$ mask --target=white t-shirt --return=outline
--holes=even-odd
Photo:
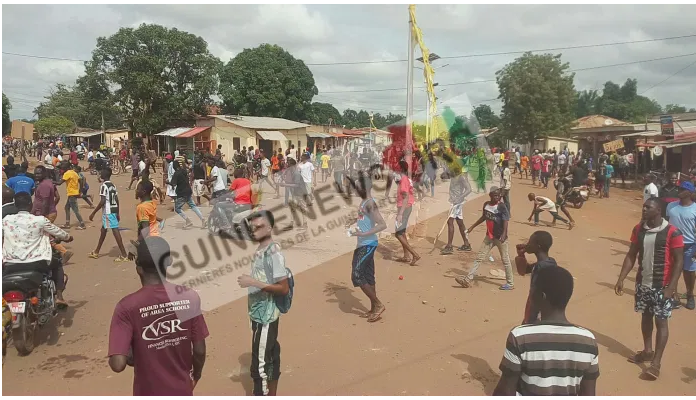
[[[310,162],[304,162],[306,163],[301,163],[299,167],[300,168],[300,172],[304,182],[307,183],[312,183],[312,174],[314,170],[314,165]]]
[[[105,158],[105,157],[101,151],[97,151],[96,156],[96,158]]]
[[[269,170],[269,168],[271,165],[270,161],[266,158],[263,158],[261,162],[261,175],[266,176],[268,176]]]
[[[560,165],[564,165],[566,160],[566,156],[562,153],[558,155],[558,164]]]
[[[497,164],[498,164],[500,160],[501,155],[500,153],[496,153],[493,155],[494,163]]]
[[[94,155],[93,151],[89,151],[88,154],[88,159],[91,158],[95,157],[94,156]]]
[[[139,167],[139,171],[142,175],[143,170],[144,171],[146,167],[145,161],[141,160],[138,165]]]
[[[535,200],[539,203],[543,200],[546,200],[546,203],[538,206],[538,208],[542,210],[546,210],[552,212],[556,212],[556,206],[554,202],[547,198],[542,196],[537,196]]]
[[[211,169],[211,176],[216,177],[216,181],[214,183],[213,187],[213,191],[215,192],[226,189],[227,177],[227,170],[223,169],[216,166]]]
[[[643,197],[644,201],[652,197],[658,197],[658,189],[656,185],[654,183],[650,183],[644,187],[643,193]]]
[[[286,158],[291,158],[296,160],[296,158],[294,152],[296,151],[292,150],[287,154]]]

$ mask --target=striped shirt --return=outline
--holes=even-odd
[[[546,324],[542,322],[536,324],[522,325],[513,329],[508,336],[506,347],[499,369],[504,373],[519,375],[517,390],[519,395],[578,395],[582,379],[595,380],[599,377],[598,356],[598,348],[594,336],[589,330],[569,324]]]
[[[669,285],[673,268],[672,256],[671,253],[674,248],[684,248],[683,236],[680,230],[663,219],[661,225],[655,228],[650,228],[646,225],[637,224],[634,228],[630,239],[631,243],[636,243],[639,247],[638,259],[639,267],[636,279],[636,283],[648,288],[661,289]]]

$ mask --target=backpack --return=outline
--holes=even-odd
[[[292,298],[294,293],[294,278],[293,274],[290,269],[286,267],[285,269],[286,271],[288,281],[289,291],[286,295],[274,295],[274,301],[276,305],[281,313],[286,314],[290,310],[292,302]],[[273,274],[272,267],[268,261],[267,263],[264,252],[264,268],[269,285],[272,281]],[[265,251],[269,251],[272,245],[278,245],[274,243]]]

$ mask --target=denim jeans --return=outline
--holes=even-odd
[[[487,236],[485,236],[476,258],[474,264],[467,277],[468,280],[473,280],[480,265],[485,259],[487,259],[493,247],[497,247],[504,265],[507,284],[513,286],[513,272],[508,250],[508,244],[509,240],[502,242],[497,239],[491,239]]]
[[[340,170],[342,171],[334,171],[334,179],[337,186],[338,184],[339,192],[343,191],[343,177],[344,171]]]
[[[80,226],[83,226],[84,224],[83,220],[79,212],[78,204],[77,203],[77,199],[81,196],[68,196],[65,207],[66,217],[66,224],[70,224],[70,210],[72,210],[75,214]]]
[[[183,213],[182,208],[184,204],[188,204],[189,208],[194,211],[194,212],[202,221],[204,220],[202,214],[193,201],[192,195],[185,197],[181,196],[177,196],[175,200],[175,212],[187,221],[189,220],[187,216]]]

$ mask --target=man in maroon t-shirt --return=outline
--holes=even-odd
[[[644,202],[642,212],[642,221],[633,229],[630,240],[631,244],[623,262],[621,272],[615,287],[615,293],[619,296],[623,294],[623,282],[633,267],[637,257],[639,266],[636,278],[635,311],[642,313],[641,329],[644,343],[644,349],[629,357],[627,361],[638,364],[652,363],[645,373],[655,379],[659,377],[662,357],[666,346],[669,333],[668,323],[673,307],[673,296],[683,268],[684,246],[682,232],[662,218],[662,200],[658,198],[649,198]],[[653,326],[657,328],[654,352],[652,338]]]
[[[540,173],[542,165],[543,157],[539,154],[539,150],[534,150],[535,154],[531,157],[532,169],[532,184],[535,185],[536,181],[536,180],[540,178]],[[541,179],[540,182],[541,184]]]
[[[117,304],[112,318],[109,336],[109,365],[114,372],[122,372],[128,364],[134,367],[133,396],[154,395],[169,395],[173,396],[192,395],[196,384],[200,380],[206,353],[205,339],[209,334],[200,307],[200,298],[196,292],[162,281],[166,274],[166,268],[171,264],[169,244],[162,238],[150,236],[141,242],[137,249],[136,270],[141,280],[142,288],[124,298]]]

